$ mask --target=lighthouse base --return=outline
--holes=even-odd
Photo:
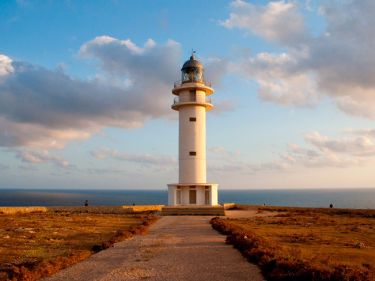
[[[171,206],[187,205],[216,206],[218,205],[218,184],[206,183],[187,183],[185,184],[179,183],[177,184],[168,184],[168,205]]]

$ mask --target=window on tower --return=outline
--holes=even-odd
[[[190,151],[189,154],[191,156],[196,156],[196,151]]]
[[[196,122],[196,117],[190,117],[189,120],[191,122]]]

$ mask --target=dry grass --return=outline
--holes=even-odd
[[[267,278],[271,280],[375,280],[375,210],[353,210],[298,208],[270,207],[257,207],[258,212],[271,211],[280,212],[271,216],[265,216],[242,219],[214,219],[212,223],[214,228],[229,235],[227,241],[233,244],[238,248],[251,260],[260,264]]]
[[[123,205],[122,208],[129,211],[137,213],[140,212],[160,212],[164,206],[164,205],[127,205]]]
[[[0,214],[11,214],[24,213],[43,212],[47,212],[48,209],[45,207],[0,207]]]
[[[57,213],[61,212],[80,213],[104,214],[130,214],[135,213],[131,210],[127,209],[125,209],[121,206],[86,206],[88,207],[80,206],[70,206],[66,207],[48,207],[49,211]]]
[[[60,209],[43,213],[20,213],[11,215],[7,214],[0,214],[0,280],[35,280],[52,274],[63,268],[89,257],[91,254],[110,247],[115,243],[137,234],[147,233],[148,226],[157,218],[152,216],[117,214],[89,213],[76,211],[72,212],[64,211]]]
[[[237,209],[237,204],[235,203],[224,203],[223,206],[225,210],[232,210]]]

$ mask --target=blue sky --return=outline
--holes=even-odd
[[[374,187],[375,141],[375,88],[374,19],[375,5],[370,1],[111,1],[22,1],[0,1],[0,188],[102,188],[115,189],[138,188],[166,188],[166,184],[177,180],[178,173],[177,160],[177,113],[171,110],[173,82],[179,79],[181,66],[194,48],[205,66],[207,78],[212,81],[215,92],[213,96],[214,110],[208,113],[207,130],[208,181],[219,183],[222,188],[250,188],[254,189],[283,188]]]

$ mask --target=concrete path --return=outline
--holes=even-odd
[[[63,270],[46,280],[53,281],[98,280],[102,281],[117,280],[146,280],[165,281],[174,280],[179,281],[190,280],[199,281],[244,280],[263,280],[258,267],[247,262],[238,251],[231,246],[224,243],[226,237],[212,229],[209,223],[209,217],[197,216],[164,216],[150,228],[150,233],[144,236],[137,236],[133,239],[115,244],[115,247],[98,253],[86,260],[67,269]]]

